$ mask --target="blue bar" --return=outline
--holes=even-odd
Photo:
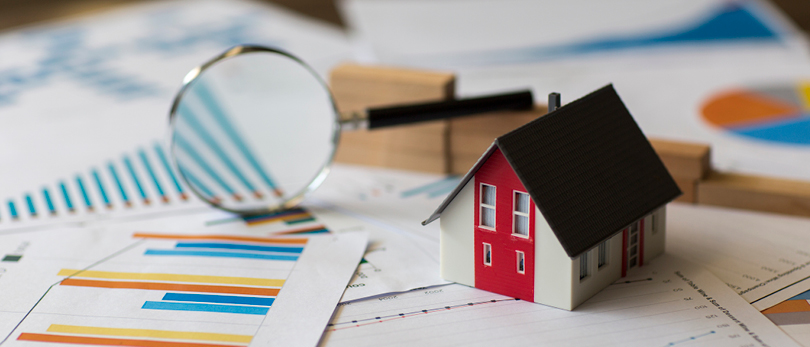
[[[147,249],[144,255],[171,256],[190,256],[213,257],[236,258],[242,258],[266,260],[296,261],[299,256],[278,255],[255,253],[229,252],[203,251],[175,250],[169,250]]]
[[[268,186],[275,190],[277,186],[255,158],[252,152],[233,126],[229,121],[226,115],[207,88],[203,83],[196,83],[192,89],[197,94],[208,110],[212,114],[214,119],[230,138],[233,143],[237,146],[245,158]]]
[[[239,244],[221,243],[208,243],[186,242],[178,242],[174,248],[203,248],[222,249],[245,250],[264,252],[294,253],[299,254],[303,251],[303,247],[288,247],[266,246]]]
[[[125,203],[127,206],[131,206],[131,202],[129,201],[128,196],[124,187],[118,175],[114,165],[111,161],[108,165],[108,168],[114,180],[115,181],[121,195],[122,199]]]
[[[30,194],[26,194],[25,197],[26,203],[30,213],[32,217],[36,217],[37,215],[36,209],[32,198]]]
[[[229,158],[228,154],[224,152],[215,139],[195,117],[193,113],[187,108],[185,104],[181,104],[178,110],[182,120],[185,120],[192,129],[220,159],[225,165],[249,191],[256,193],[256,189],[241,172],[234,162]]]
[[[138,154],[141,160],[152,180],[155,186],[158,193],[163,199],[166,202],[168,202],[168,198],[167,198],[155,173],[147,157],[146,153],[143,149],[139,149]]]
[[[125,155],[123,158],[124,163],[138,190],[145,204],[149,204],[149,200],[142,186],[129,157]]]
[[[97,170],[93,168],[92,173],[94,179],[103,199],[105,205],[109,208],[112,206],[102,182],[99,175]]]
[[[47,207],[50,213],[54,215],[57,213],[54,205],[50,196],[49,192],[47,188],[43,188],[42,192],[47,205]]]
[[[151,301],[146,301],[142,307],[142,309],[166,310],[181,311],[212,312],[261,315],[266,315],[269,310],[269,307],[236,306],[230,305],[200,304]]]
[[[69,211],[73,212],[74,208],[68,192],[66,186],[64,182],[60,182],[60,188],[67,207]]]
[[[201,182],[198,178],[182,167],[179,168],[190,184],[198,188],[205,195],[210,199],[215,201],[219,199],[215,195],[210,189],[208,189],[206,185]]]
[[[252,297],[240,296],[220,295],[198,294],[172,293],[166,293],[162,299],[162,300],[167,301],[201,302],[208,303],[231,304],[236,304],[258,306],[271,306],[275,299],[267,297]]]
[[[14,203],[11,199],[10,201],[9,199],[8,204],[9,209],[12,219],[18,219],[19,217]]]
[[[170,177],[176,189],[181,196],[185,196],[183,189],[176,176],[162,148],[159,143],[154,143],[154,149],[158,156],[161,163],[166,171]]]
[[[414,188],[401,192],[401,198],[407,198],[424,192],[428,192],[430,193],[436,191],[442,192],[446,191],[447,187],[450,187],[450,191],[455,188],[459,180],[459,176],[449,176],[445,178],[438,181]]]
[[[806,291],[804,292],[799,294],[789,299],[790,300],[810,300],[810,291]]]
[[[81,177],[77,175],[76,177],[76,181],[81,193],[87,208],[92,211],[93,207],[90,199],[85,188],[82,180]]]
[[[215,181],[228,193],[232,195],[236,195],[235,191],[220,177],[212,167],[210,167],[203,157],[194,149],[192,145],[183,138],[178,132],[174,134],[175,143],[185,152]],[[188,170],[184,170],[184,172],[188,172]]]

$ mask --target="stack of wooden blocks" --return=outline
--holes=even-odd
[[[383,130],[343,132],[335,160],[339,162],[445,174],[461,175],[469,170],[495,138],[545,114],[547,106],[538,104],[533,110],[491,113],[468,117],[402,126]],[[649,139],[652,145],[684,194],[677,201],[805,216],[810,216],[810,182],[779,179],[757,176],[718,172],[711,169],[710,145],[658,139]],[[330,84],[338,109],[342,112],[362,110],[369,107],[398,105],[411,103],[448,100],[455,97],[455,76],[451,73],[346,64],[332,70]]]

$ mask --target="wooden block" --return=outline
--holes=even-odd
[[[703,204],[761,211],[802,216],[810,216],[810,182],[781,179],[750,175],[711,172],[705,180],[699,180],[697,192],[698,203]]]
[[[536,105],[534,109],[525,111],[510,111],[496,112],[466,117],[457,118],[450,120],[451,128],[451,136],[455,134],[471,134],[491,136],[493,140],[497,137],[515,129],[547,113],[547,105]]]
[[[679,178],[673,178],[678,187],[683,193],[680,197],[674,200],[678,202],[689,203],[698,203],[697,192],[698,180],[683,179]]]
[[[350,64],[344,64],[334,68],[330,74],[330,87],[339,111],[354,111],[377,106],[393,106],[399,104],[447,100],[455,97],[455,77],[453,73],[372,66],[365,66]]]
[[[344,64],[334,69],[331,74],[330,83],[332,92],[339,110],[343,112],[360,110],[371,107],[444,100],[455,98],[455,78],[452,73]],[[446,159],[448,152],[447,138],[448,122],[443,120],[433,122],[408,125],[370,131],[342,132],[335,160],[339,162],[439,173],[447,173],[449,169]],[[417,160],[421,156],[423,161]]]
[[[676,178],[683,179],[698,180],[705,177],[709,173],[710,167],[710,148],[708,145],[657,139],[649,139],[653,147],[672,176]]]
[[[536,105],[534,109],[526,111],[512,111],[496,112],[467,117],[451,119],[449,123],[449,174],[465,174],[492,143],[496,138],[525,124],[545,114],[548,106],[542,105]]]

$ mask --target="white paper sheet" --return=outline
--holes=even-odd
[[[792,340],[709,272],[696,265],[673,256],[663,255],[650,264],[629,273],[627,278],[605,289],[572,312],[521,301],[459,285],[443,286],[341,305],[320,345],[327,346],[421,345],[426,346],[471,345],[477,346],[506,345],[531,345],[541,343],[546,346],[672,346],[695,344],[717,346],[796,346]]]
[[[30,27],[0,35],[0,113],[4,122],[0,132],[0,161],[5,169],[0,172],[0,229],[109,218],[113,216],[151,213],[199,206],[196,202],[183,200],[182,195],[192,195],[185,186],[174,178],[160,156],[169,157],[167,144],[169,108],[188,71],[235,45],[246,43],[266,45],[286,50],[311,64],[322,77],[337,63],[349,57],[349,49],[344,33],[336,28],[269,5],[245,1],[208,0],[204,1],[160,1],[128,6],[93,16],[42,26]],[[88,200],[87,204],[78,180],[82,182]],[[43,191],[48,191],[53,213]],[[63,197],[62,183],[69,198]],[[109,170],[112,165],[119,179]],[[152,180],[149,166],[157,178]],[[69,213],[68,199],[74,211]],[[13,218],[12,205],[17,217]]]
[[[237,345],[311,346],[317,342],[365,250],[368,236],[361,232],[311,236],[307,238],[271,238],[253,233],[226,232],[221,228],[215,233],[194,228],[175,233],[149,233],[119,223],[116,227],[59,229],[0,236],[0,254],[19,254],[19,260],[0,262],[0,281],[3,345],[42,345],[41,341],[114,344],[122,339]]]
[[[667,211],[667,252],[692,260],[704,266],[755,307],[762,310],[810,289],[810,235],[806,234],[810,227],[810,220],[803,218],[721,208],[680,204],[670,204]]]

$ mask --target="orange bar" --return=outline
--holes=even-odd
[[[124,346],[147,347],[181,347],[185,346],[192,347],[232,347],[233,345],[199,343],[185,342],[177,342],[131,339],[107,338],[93,337],[71,336],[49,334],[27,333],[21,333],[17,340],[60,343],[77,344],[102,345],[107,346]]]
[[[239,236],[217,235],[189,235],[167,234],[155,234],[138,232],[133,234],[133,237],[138,238],[170,239],[192,239],[215,240],[240,241],[266,243],[289,244],[306,244],[308,240],[307,238],[271,238],[255,237]]]
[[[761,312],[761,313],[766,314],[782,313],[801,312],[810,312],[810,305],[807,300],[788,300],[776,305]]]
[[[264,288],[229,286],[200,285],[194,284],[184,284],[151,282],[117,281],[108,281],[90,280],[67,278],[61,282],[61,285],[74,286],[103,288],[134,289],[170,291],[201,292],[232,294],[256,295],[265,296],[277,296],[279,289],[272,288]]]

